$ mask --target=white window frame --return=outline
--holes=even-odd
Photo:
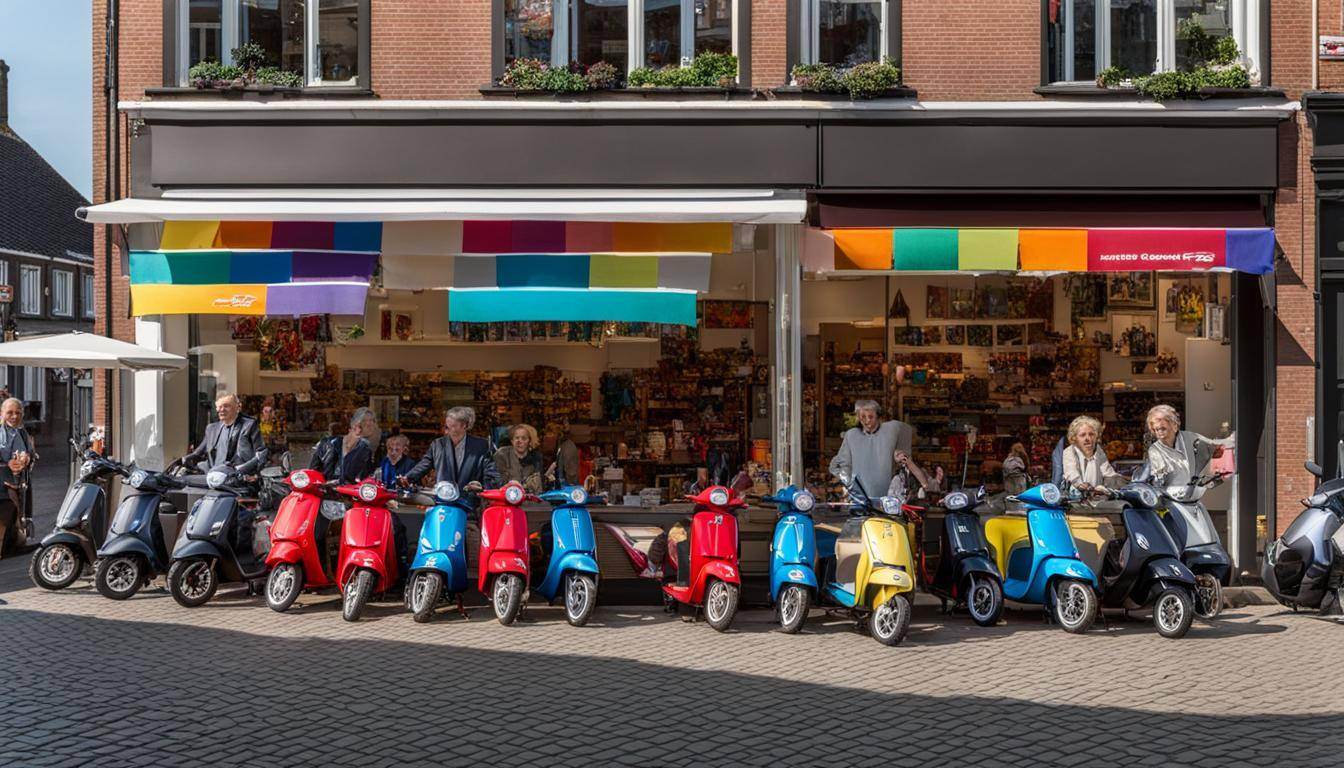
[[[552,10],[552,24],[551,65],[557,67],[568,67],[572,51],[578,48],[577,29],[570,23],[580,0],[554,0]],[[645,38],[643,25],[645,6],[645,0],[627,0],[627,52],[626,73],[646,66],[644,46]],[[680,65],[684,67],[689,65],[694,56],[695,34],[695,0],[680,0]],[[731,0],[732,20],[730,32],[733,55],[738,55],[739,11],[740,0]]]
[[[304,5],[305,15],[304,27],[305,35],[305,47],[303,79],[307,87],[348,87],[358,83],[358,73],[347,80],[333,81],[322,80],[317,55],[320,3],[315,0],[307,0]],[[241,37],[240,18],[240,0],[222,0],[220,57],[223,64],[232,64],[231,50],[240,44]],[[188,86],[190,27],[189,0],[178,0],[178,80],[181,85]]]
[[[74,271],[52,268],[51,273],[51,313],[56,316],[67,317],[73,317],[74,313],[73,301],[74,293],[73,285],[74,279]]]
[[[84,318],[89,319],[95,318],[95,294],[96,286],[94,276],[92,272],[83,272],[81,275],[81,304],[83,309],[82,314]]]
[[[820,8],[821,0],[801,0],[800,27],[803,33],[800,37],[800,63],[816,65],[820,47]],[[890,3],[883,0],[870,0],[880,5],[880,46],[878,62],[884,61],[891,56],[888,34]]]
[[[10,281],[10,273],[9,269],[10,263],[8,259],[0,258],[0,285],[7,285],[13,287]]]
[[[19,264],[19,283],[17,292],[19,305],[18,314],[31,315],[42,315],[42,267],[28,264]],[[29,275],[35,275],[35,287],[34,294],[36,298],[36,308],[30,308],[28,293],[25,289],[25,278]]]
[[[23,386],[22,399],[26,402],[45,402],[46,392],[46,368],[26,366],[22,368],[22,380]]]
[[[1260,26],[1259,0],[1230,0],[1232,12],[1233,36],[1245,60],[1253,83],[1259,80]],[[1174,71],[1176,58],[1176,14],[1174,0],[1157,0],[1158,46],[1154,72]],[[1111,65],[1110,54],[1110,0],[1093,0],[1095,24],[1095,70],[1098,74]],[[1076,82],[1074,55],[1074,2],[1064,0],[1062,4],[1063,69],[1061,80],[1054,81],[1065,83]],[[805,5],[817,0],[804,0]]]

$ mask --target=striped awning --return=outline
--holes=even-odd
[[[1196,271],[1219,270],[1264,274],[1273,271],[1275,251],[1274,231],[1270,228],[1218,229],[1100,229],[915,228],[811,229],[805,235],[803,262],[805,271],[820,273],[838,271],[923,272]]]

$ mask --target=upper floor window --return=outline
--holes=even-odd
[[[567,66],[572,63],[583,69],[604,60],[625,72],[636,68],[684,65],[701,53],[735,53],[737,49],[733,19],[737,0],[503,0],[503,64],[525,57],[551,62],[552,66]]]
[[[81,278],[81,299],[83,310],[83,317],[88,318],[95,318],[95,300],[94,275],[90,272],[83,272]]]
[[[38,266],[22,264],[19,267],[20,282],[18,294],[19,304],[19,313],[38,316],[42,311],[42,269]]]
[[[53,269],[51,273],[52,293],[51,311],[53,315],[68,317],[73,316],[73,289],[74,277],[73,272],[67,270]]]
[[[256,43],[265,52],[266,64],[301,76],[308,86],[358,85],[367,59],[367,22],[369,0],[177,0],[178,40],[177,77],[180,84],[187,84],[187,72],[194,64],[210,59],[232,64],[232,50],[246,43]]]
[[[890,49],[888,30],[890,26],[892,0],[801,0],[801,62],[809,64],[827,64],[844,68],[867,62],[877,62],[893,56],[895,52]]]
[[[1189,70],[1203,63],[1195,57],[1192,42],[1198,34],[1213,39],[1230,37],[1235,40],[1254,82],[1258,75],[1260,13],[1258,0],[1045,0],[1047,21],[1048,82],[1081,82],[1095,80],[1105,69],[1114,67],[1135,75],[1174,70]]]

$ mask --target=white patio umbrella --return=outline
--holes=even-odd
[[[183,368],[187,362],[186,358],[103,336],[75,331],[70,333],[35,336],[0,344],[0,364],[33,367],[90,369],[127,369],[137,371],[171,371]]]

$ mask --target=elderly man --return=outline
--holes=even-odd
[[[895,473],[895,454],[898,449],[908,456],[911,452],[914,436],[913,427],[896,420],[880,422],[878,404],[871,400],[858,400],[853,407],[860,425],[845,432],[840,449],[829,465],[830,473],[848,486],[857,489],[871,499],[877,499],[888,489]]]
[[[0,480],[4,481],[0,492],[0,557],[15,552],[24,545],[26,537],[27,497],[27,474],[35,458],[32,439],[23,427],[23,403],[16,398],[7,398],[0,405]]]
[[[266,464],[268,453],[256,419],[241,414],[241,402],[235,394],[228,394],[218,397],[215,404],[218,420],[207,425],[203,441],[180,460],[187,466],[195,465],[205,471],[224,464],[232,467],[242,476],[256,475]]]
[[[485,439],[468,435],[468,430],[474,425],[475,415],[473,408],[459,406],[450,409],[445,413],[444,428],[445,435],[432,442],[429,449],[416,465],[400,479],[403,485],[417,484],[433,468],[439,481],[451,481],[464,491],[472,503],[476,503],[475,493],[483,489],[499,487],[500,477],[492,457],[489,444]]]

